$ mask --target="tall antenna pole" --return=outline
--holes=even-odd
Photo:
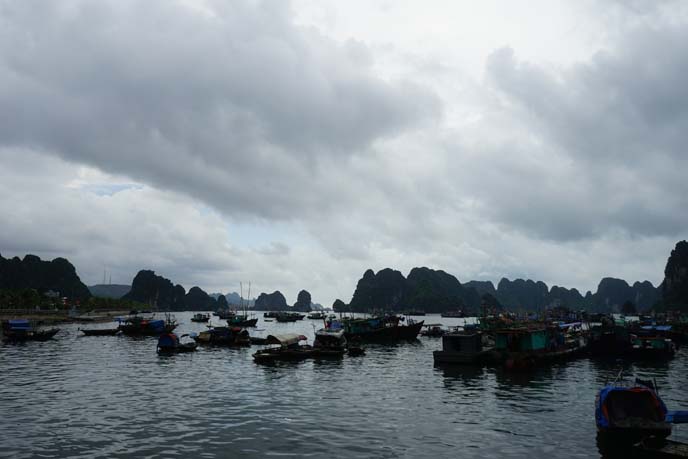
[[[247,310],[249,305],[251,292],[251,283],[249,280],[248,295],[247,302],[245,307],[244,310],[244,314],[247,314]]]

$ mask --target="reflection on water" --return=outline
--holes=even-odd
[[[625,364],[584,359],[527,373],[508,373],[497,369],[464,367],[433,367],[432,351],[441,347],[441,340],[426,338],[393,346],[369,345],[364,357],[257,365],[250,358],[256,348],[202,348],[196,353],[158,357],[155,338],[101,337],[79,337],[76,325],[65,326],[55,341],[0,347],[1,457],[228,457],[262,457],[274,455],[297,457],[593,457],[598,455],[593,410],[594,395],[605,381],[612,381],[622,366],[626,373],[657,380],[662,395],[670,408],[688,407],[688,391],[684,385],[688,356],[684,347],[674,361],[657,364]],[[283,324],[261,322],[262,333],[301,333],[313,338],[312,321]],[[178,314],[181,334],[204,329],[203,324],[190,323],[191,314]],[[426,320],[454,325],[456,320],[431,317]],[[688,441],[686,433],[677,427],[674,436]]]

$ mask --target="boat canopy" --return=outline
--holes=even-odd
[[[31,328],[30,322],[26,319],[11,319],[13,320],[8,320],[8,324],[10,329],[15,330],[30,330]]]
[[[179,343],[179,339],[175,334],[171,333],[166,333],[168,334],[163,334],[159,337],[158,342],[158,346],[161,347],[174,347],[178,345]]]
[[[640,327],[641,329],[646,330],[669,331],[671,331],[672,327],[671,325],[661,325],[655,326],[649,325],[651,326],[644,326]]]
[[[296,344],[300,341],[308,339],[304,335],[292,334],[284,334],[282,335],[269,335],[266,339],[266,344],[278,344],[284,346],[288,346]]]
[[[334,338],[340,338],[344,336],[344,330],[342,329],[321,329],[316,332],[316,336],[326,336]]]

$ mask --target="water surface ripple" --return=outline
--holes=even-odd
[[[25,458],[214,457],[497,457],[564,458],[597,456],[593,410],[594,392],[621,369],[621,362],[604,363],[585,359],[524,374],[510,374],[495,369],[433,368],[432,351],[440,347],[440,339],[421,338],[418,342],[391,346],[369,346],[367,356],[336,361],[312,361],[261,366],[251,360],[252,349],[201,348],[197,353],[162,357],[155,354],[156,338],[133,339],[126,337],[81,337],[77,325],[65,325],[54,341],[0,346],[0,457]],[[681,349],[676,359],[668,363],[624,365],[628,373],[655,378],[669,408],[688,407],[688,392],[686,385],[688,351]],[[257,334],[296,332],[312,337],[314,320],[291,324],[267,323],[260,319]],[[203,329],[204,325],[191,323],[191,313],[178,313],[180,334]],[[459,320],[427,315],[426,322],[457,324]],[[688,442],[688,428],[677,425],[673,437]]]

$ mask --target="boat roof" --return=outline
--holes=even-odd
[[[435,324],[424,324],[424,327],[440,327],[444,324],[437,323]]]
[[[672,325],[661,325],[655,326],[649,325],[651,326],[641,326],[640,328],[644,330],[650,330],[665,331],[669,331],[672,329]]]
[[[577,326],[582,326],[582,322],[573,322],[569,323],[560,323],[559,326],[561,328],[567,328]]]
[[[344,335],[344,330],[340,328],[336,329],[333,329],[329,328],[327,329],[320,329],[316,331],[316,335],[325,336],[331,336],[337,338],[338,338]]]
[[[308,339],[304,335],[294,334],[283,334],[281,335],[269,335],[266,339],[266,343],[269,344],[292,345],[297,343],[300,341]]]

